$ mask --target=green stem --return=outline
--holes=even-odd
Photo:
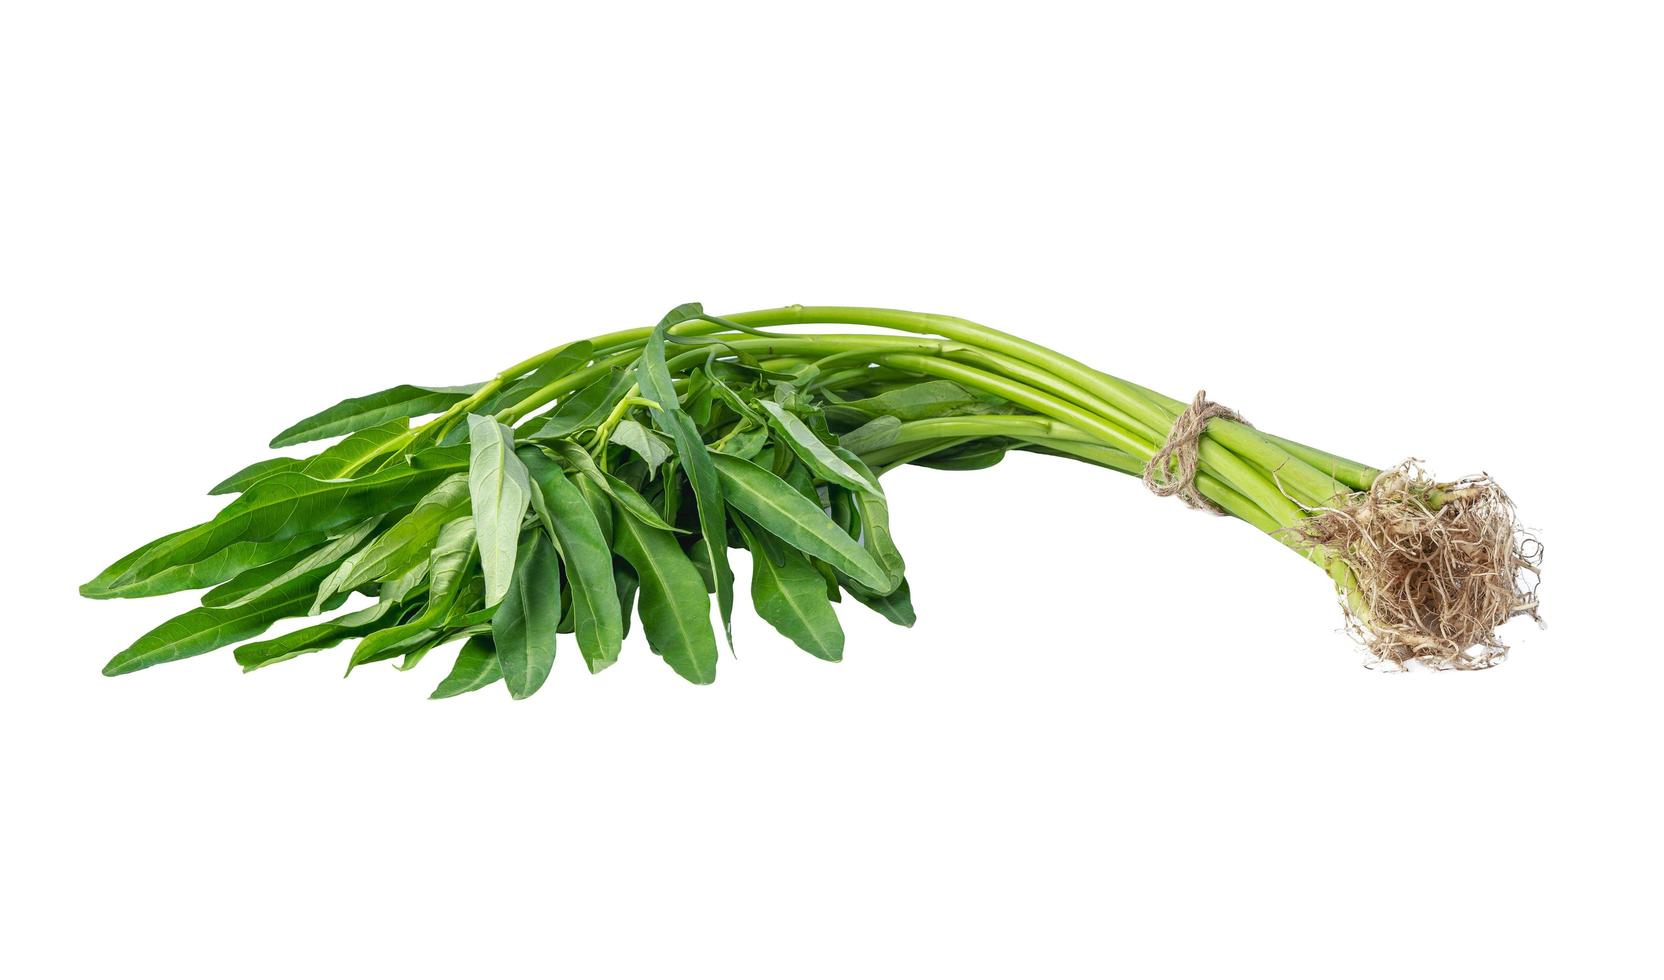
[[[1069,424],[1092,435],[1110,447],[1130,454],[1146,462],[1154,455],[1155,447],[1100,418],[1048,394],[999,376],[944,359],[901,355],[883,355],[882,363],[940,377],[995,394],[1013,403]],[[1285,496],[1278,487],[1250,464],[1226,452],[1214,461],[1221,478],[1287,526],[1294,526],[1304,520],[1303,510]]]
[[[608,443],[611,431],[625,416],[631,408],[645,401],[638,398],[640,389],[638,384],[633,384],[619,400],[608,415],[596,429],[595,436],[590,445],[591,452],[595,452],[597,447],[604,446]],[[654,408],[658,407],[656,403],[650,403]]]
[[[1095,369],[1072,358],[1019,337],[960,318],[874,308],[823,306],[795,306],[737,314],[730,319],[756,327],[806,323],[840,323],[881,327],[913,333],[934,334],[1044,369],[1057,379],[1099,397],[1142,424],[1147,433],[1166,433],[1180,409],[1158,404],[1148,389]],[[1276,473],[1281,488],[1308,506],[1322,505],[1352,489],[1304,460],[1275,445],[1249,426],[1221,424],[1216,420],[1210,424],[1198,447],[1202,461],[1221,473],[1234,467],[1219,450],[1228,450],[1269,473]]]
[[[1098,444],[1086,433],[1072,426],[1052,419],[1029,416],[956,416],[905,422],[898,428],[894,445],[928,441],[933,446],[924,456],[939,450],[934,443],[947,438],[957,443],[979,438],[998,437],[1012,438],[1135,476],[1142,477],[1143,463],[1138,457]],[[1274,534],[1284,526],[1253,501],[1226,484],[1206,474],[1197,474],[1197,489],[1227,512],[1269,534]]]
[[[1381,471],[1350,459],[1325,452],[1301,443],[1255,429],[1266,439],[1293,456],[1304,461],[1354,490],[1367,490]],[[1175,414],[1186,408],[1188,404],[1150,389],[1135,385],[1153,401]],[[1225,420],[1216,420],[1213,424],[1223,427],[1233,427],[1241,424]]]
[[[1283,526],[1250,499],[1238,493],[1228,485],[1206,474],[1198,474],[1196,481],[1197,491],[1232,516],[1236,517],[1287,545],[1294,547],[1286,535],[1278,534]],[[1097,464],[1141,479],[1143,467],[1134,459],[1097,446],[1047,439],[1035,439],[1034,444],[1057,453]]]
[[[1057,441],[1094,443],[1093,437],[1071,425],[1047,417],[1016,415],[971,415],[939,417],[903,422],[896,431],[896,443],[921,439],[952,438],[1004,437],[1028,440],[1047,438]],[[1124,453],[1129,460],[1134,457]]]
[[[925,440],[903,444],[894,444],[862,457],[865,462],[880,476],[893,469],[916,460],[973,440],[969,438],[942,438]]]

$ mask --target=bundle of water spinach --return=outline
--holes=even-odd
[[[336,438],[313,456],[278,456],[242,468],[210,491],[238,496],[209,521],[159,538],[127,554],[80,589],[89,598],[137,597],[206,588],[199,607],[158,626],[111,659],[103,671],[114,676],[236,644],[235,660],[249,671],[353,641],[346,671],[381,660],[409,670],[435,649],[461,640],[453,665],[431,696],[448,697],[502,682],[515,699],[535,693],[549,676],[558,647],[574,647],[591,673],[615,663],[634,620],[654,654],[692,683],[713,681],[721,647],[730,645],[735,586],[729,550],[751,551],[749,593],[759,616],[812,656],[839,661],[845,640],[833,607],[845,594],[904,627],[915,621],[903,559],[892,537],[882,475],[903,464],[975,470],[1020,450],[1065,457],[1140,477],[1153,489],[1252,524],[1327,572],[1358,635],[1381,661],[1467,668],[1491,665],[1506,649],[1494,631],[1511,616],[1536,614],[1534,586],[1540,547],[1517,526],[1509,499],[1486,477],[1438,483],[1411,463],[1381,470],[1255,429],[1203,399],[1174,400],[1012,335],[957,318],[874,308],[797,306],[719,317],[688,303],[650,327],[613,332],[549,349],[479,383],[452,388],[403,385],[345,401],[291,425],[270,442],[274,449]],[[317,618],[290,632],[256,640],[282,619]]]

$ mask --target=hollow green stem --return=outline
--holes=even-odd
[[[734,315],[731,319],[757,327],[817,322],[867,325],[915,333],[933,334],[1046,370],[1052,377],[1101,398],[1143,425],[1146,434],[1167,432],[1180,408],[1169,408],[1150,397],[1153,392],[1032,342],[961,318],[874,308],[823,306],[795,306]],[[1249,426],[1222,425],[1212,421],[1198,447],[1201,460],[1219,472],[1235,468],[1216,447],[1226,449],[1270,473],[1277,473],[1279,486],[1308,506],[1322,505],[1352,488],[1269,441]]]
[[[958,416],[905,422],[897,430],[895,443],[873,454],[868,460],[888,469],[980,438],[999,437],[1021,441],[1013,448],[1037,447],[1050,453],[1090,462],[1128,475],[1141,476],[1144,465],[1137,457],[1096,443],[1086,433],[1055,420],[1028,416]],[[1277,535],[1282,525],[1254,502],[1212,476],[1198,474],[1197,489],[1227,513],[1292,546],[1286,535]]]
[[[633,407],[644,405],[657,409],[659,404],[638,397],[640,389],[638,385],[633,384],[619,400],[610,413],[596,429],[590,448],[592,452],[607,444],[612,431]]]
[[[1197,491],[1229,514],[1293,547],[1286,535],[1279,535],[1282,525],[1253,501],[1237,492],[1228,485],[1206,474],[1198,474],[1196,481]],[[1134,458],[1098,446],[1069,441],[1040,438],[1030,441],[1035,445],[1059,454],[1086,461],[1129,475],[1142,478],[1142,464]]]

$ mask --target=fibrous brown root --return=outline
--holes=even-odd
[[[1527,615],[1538,620],[1537,585],[1542,546],[1518,524],[1510,498],[1486,475],[1445,483],[1432,481],[1414,459],[1379,475],[1370,489],[1317,512],[1299,531],[1304,540],[1329,548],[1352,568],[1360,593],[1346,604],[1349,628],[1381,661],[1400,666],[1416,660],[1438,668],[1479,669],[1497,663],[1508,651],[1496,629],[1514,616]]]

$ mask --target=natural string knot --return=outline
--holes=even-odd
[[[1200,390],[1189,407],[1178,414],[1163,445],[1148,462],[1143,472],[1143,485],[1158,496],[1178,496],[1190,507],[1220,514],[1225,513],[1201,494],[1194,486],[1199,456],[1199,441],[1210,419],[1222,418],[1247,424],[1245,419],[1231,409],[1207,400],[1205,390]]]

